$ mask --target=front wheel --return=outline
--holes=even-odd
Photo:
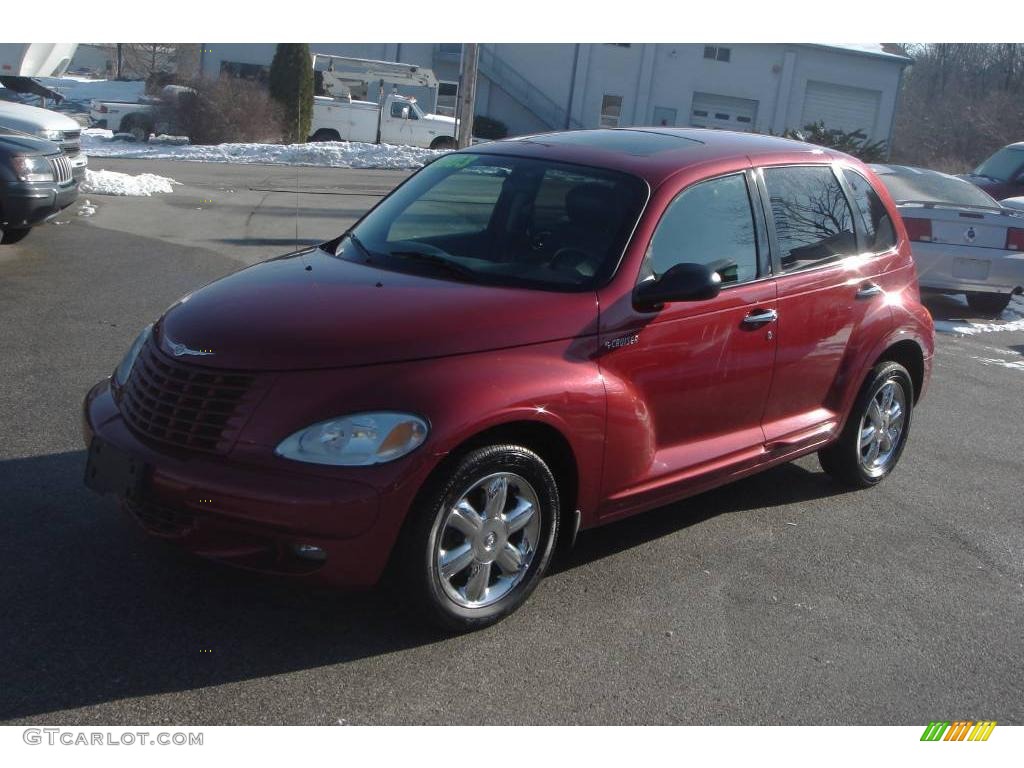
[[[400,565],[397,585],[429,619],[449,630],[462,631],[479,629],[495,623],[518,609],[538,584],[551,559],[558,531],[559,495],[555,478],[542,458],[526,447],[514,445],[493,445],[474,450],[460,459],[451,469],[434,481],[415,510],[399,549]]]
[[[434,138],[430,145],[430,149],[437,150],[454,150],[458,148],[458,143],[453,137],[445,136]]]
[[[969,307],[975,311],[985,315],[998,315],[1007,308],[1012,298],[1012,294],[994,293],[984,293],[974,292],[966,294],[966,299]]]
[[[837,480],[853,487],[865,488],[876,485],[891,473],[899,460],[909,434],[914,397],[912,380],[904,367],[894,362],[883,362],[874,368],[865,383],[847,419],[846,426],[837,440],[819,452],[819,460],[824,470]]]

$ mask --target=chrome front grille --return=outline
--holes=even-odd
[[[81,130],[63,131],[62,138],[59,142],[59,146],[64,154],[70,157],[75,157],[81,152],[81,144],[80,140]]]
[[[228,371],[221,371],[185,364],[159,351],[152,339],[142,350],[132,370],[128,381],[119,394],[120,409],[128,425],[143,436],[170,445],[213,453],[226,453],[233,445],[258,395],[251,375]]]
[[[58,155],[50,158],[50,162],[55,180],[60,184],[64,184],[70,182],[73,176],[73,169],[70,161],[65,155]]]

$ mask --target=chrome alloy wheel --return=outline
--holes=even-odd
[[[536,553],[541,531],[541,510],[536,491],[526,479],[514,473],[502,472],[486,476],[469,487],[449,510],[441,524],[435,554],[437,578],[448,597],[461,607],[478,608],[495,603],[517,586],[524,578]]]
[[[906,410],[906,396],[903,388],[896,378],[889,378],[877,391],[871,400],[860,424],[860,440],[859,445],[861,466],[870,477],[877,477],[885,473],[896,455],[903,435]]]

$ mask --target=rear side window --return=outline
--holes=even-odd
[[[855,171],[844,168],[844,176],[853,193],[853,200],[861,216],[867,236],[866,250],[877,254],[893,247],[896,241],[893,224],[886,208],[868,180]]]
[[[803,269],[858,253],[852,211],[840,184],[829,166],[802,166],[765,169],[764,176],[773,215],[783,272]]]
[[[745,178],[741,173],[699,183],[683,191],[671,203],[660,221],[649,246],[643,276],[659,276],[675,265],[681,263],[700,263],[715,267],[725,284],[745,283],[757,277],[757,241],[750,199]]]

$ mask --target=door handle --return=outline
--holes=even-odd
[[[743,325],[752,326],[756,327],[777,321],[778,317],[778,312],[774,309],[760,309],[751,311],[743,320]]]
[[[855,294],[855,298],[860,300],[873,298],[882,295],[884,292],[880,286],[872,282],[866,282],[861,285]]]

